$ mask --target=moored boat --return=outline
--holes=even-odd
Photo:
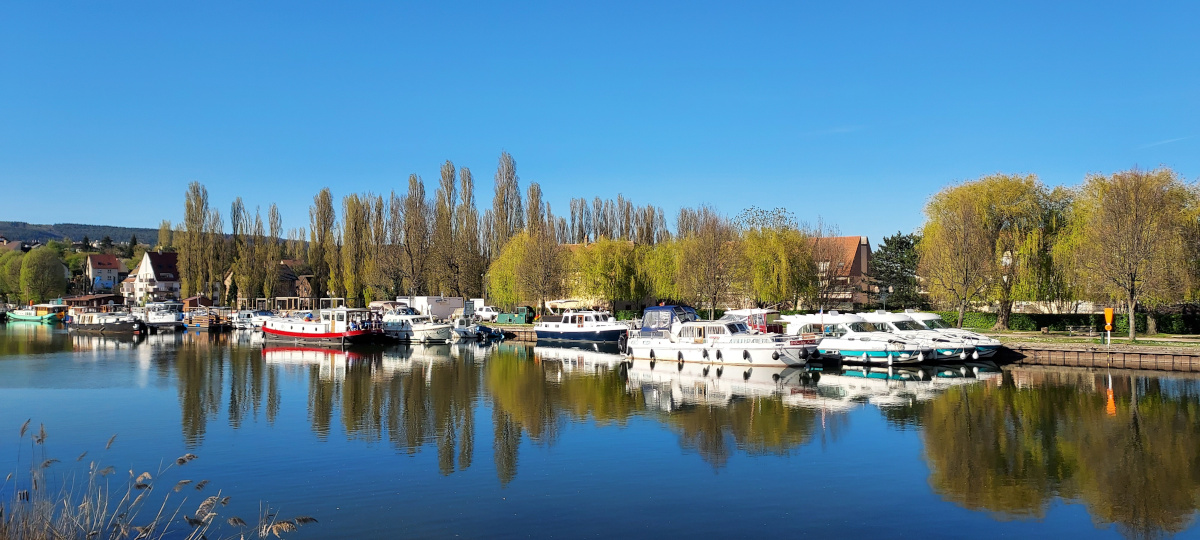
[[[805,366],[816,350],[815,342],[800,337],[753,331],[743,322],[699,320],[694,309],[684,306],[654,306],[646,309],[640,330],[631,334],[627,346],[628,354],[634,357],[667,362],[713,364],[751,366]]]
[[[629,329],[627,324],[619,322],[606,312],[569,310],[559,315],[549,315],[541,317],[535,324],[534,328],[538,341],[595,342],[619,342],[627,338]]]
[[[60,304],[35,304],[30,306],[13,310],[7,313],[8,320],[15,321],[50,323],[63,321],[67,318],[68,306]]]
[[[86,332],[108,334],[142,334],[145,330],[145,324],[128,312],[106,312],[90,308],[71,308],[68,330],[75,332]]]
[[[173,301],[149,302],[140,313],[135,313],[146,325],[150,331],[167,331],[172,332],[183,328],[184,322],[184,306],[181,302]]]
[[[821,314],[785,316],[781,318],[788,323],[787,334],[815,334],[818,338],[817,350],[823,358],[868,362],[904,363],[920,362],[932,357],[933,352],[931,348],[886,332],[882,332],[859,316],[850,314],[842,314],[835,311]]]
[[[999,340],[979,333],[953,327],[943,320],[939,314],[910,310],[906,310],[905,314],[927,329],[966,340],[973,345],[980,358],[985,358],[994,356],[1002,344]]]
[[[928,346],[933,349],[935,360],[954,360],[979,359],[979,353],[975,348],[973,343],[957,337],[930,330],[906,314],[881,311],[862,313],[858,314],[878,329]]]
[[[339,307],[322,309],[306,317],[274,317],[267,320],[261,329],[265,340],[301,343],[353,344],[375,342],[384,336],[383,327],[376,313],[368,309]]]
[[[392,339],[404,342],[425,343],[444,343],[451,340],[454,332],[450,324],[435,322],[430,316],[418,314],[414,309],[405,306],[386,311],[382,318],[383,328],[387,336]]]

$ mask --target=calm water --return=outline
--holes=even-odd
[[[171,500],[189,496],[188,509],[217,490],[233,499],[220,513],[253,519],[263,502],[284,516],[311,515],[321,521],[287,537],[745,537],[775,535],[829,537],[1199,536],[1194,519],[1200,499],[1200,380],[1144,374],[1020,369],[917,381],[863,378],[859,372],[827,372],[815,384],[799,372],[783,370],[700,374],[670,364],[621,366],[620,358],[600,353],[516,345],[405,347],[350,352],[264,347],[247,336],[169,335],[136,342],[80,336],[47,326],[13,323],[0,328],[0,454],[13,471],[29,461],[29,439],[18,440],[19,426],[28,418],[45,427],[54,474],[69,474],[94,460],[122,471],[157,471],[188,451],[200,457],[183,467],[171,467],[156,481],[211,480],[204,493],[186,488]]]

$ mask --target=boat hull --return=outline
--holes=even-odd
[[[26,315],[18,313],[14,311],[7,314],[9,321],[35,322],[42,323],[52,323],[61,320],[60,315],[52,313],[38,316],[39,315]]]
[[[122,322],[89,324],[76,323],[68,325],[69,330],[77,332],[105,334],[139,334],[144,332],[145,326],[139,321],[120,321]]]
[[[535,329],[538,341],[585,342],[616,343],[627,335],[627,329],[623,328],[599,329]]]
[[[682,341],[674,342],[658,338],[632,337],[627,344],[628,354],[634,358],[668,362],[742,366],[799,367],[805,366],[816,350],[815,345],[790,345],[785,342],[768,343],[690,343]]]
[[[270,341],[294,343],[313,343],[346,344],[372,343],[378,341],[382,334],[376,330],[358,330],[343,332],[330,332],[326,333],[310,332],[293,332],[275,329],[268,326],[263,326],[263,338]]]
[[[449,325],[436,325],[436,328],[397,328],[394,326],[385,329],[388,337],[394,340],[411,343],[446,343],[453,339],[454,332]]]

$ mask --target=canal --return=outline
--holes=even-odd
[[[1032,367],[948,366],[944,369],[873,371],[829,368],[816,377],[800,371],[759,369],[698,376],[590,350],[537,347],[530,344],[407,346],[344,351],[265,346],[249,334],[175,334],[123,340],[78,335],[50,326],[11,322],[0,331],[0,474],[14,473],[0,493],[11,513],[35,468],[50,488],[76,483],[91,470],[114,467],[105,480],[117,494],[147,471],[148,497],[180,512],[159,521],[182,536],[189,529],[185,519],[208,496],[226,497],[208,537],[238,536],[243,530],[226,522],[235,516],[253,524],[264,514],[313,517],[285,538],[363,537],[752,537],[774,535],[821,537],[1105,537],[1200,536],[1194,522],[1200,499],[1200,378],[1184,374]]]

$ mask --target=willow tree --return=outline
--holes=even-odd
[[[768,211],[753,206],[740,213],[736,221],[742,231],[741,241],[745,268],[745,289],[758,305],[776,305],[797,298],[813,271],[813,265],[810,240],[800,230],[792,214],[781,207]]]
[[[735,226],[727,219],[708,207],[701,207],[695,211],[695,223],[692,232],[680,240],[678,283],[683,296],[707,302],[711,319],[718,302],[728,294],[741,277],[743,258],[741,254],[741,245]]]
[[[1036,253],[1022,248],[1030,245],[1043,235],[1046,200],[1049,193],[1035,175],[1014,175],[998,174],[984,177],[954,188],[968,191],[977,206],[988,241],[993,245],[992,264],[986,268],[990,271],[987,277],[999,306],[996,329],[1007,329],[1014,298],[1014,288],[1022,277],[1036,269]]]
[[[631,242],[619,240],[602,239],[587,246],[579,246],[573,254],[573,272],[577,280],[577,293],[581,296],[606,300],[612,311],[616,312],[616,302],[624,300],[638,300],[636,283],[637,277],[635,266],[635,246]]]
[[[510,239],[498,253],[489,266],[487,272],[487,286],[488,300],[504,310],[511,309],[522,301],[522,296],[517,276],[519,272],[519,267],[525,256],[526,246],[528,242],[528,233],[522,232]]]
[[[982,297],[989,284],[989,278],[994,262],[994,245],[990,240],[977,202],[970,191],[953,186],[945,189],[934,195],[925,208],[926,222],[922,230],[922,240],[918,246],[920,257],[919,270],[932,297],[951,304],[958,310],[957,326],[961,327],[965,312],[970,303]]]
[[[1135,339],[1134,315],[1138,304],[1147,301],[1177,301],[1183,297],[1188,277],[1185,234],[1198,199],[1195,185],[1184,183],[1173,170],[1162,168],[1151,171],[1133,169],[1108,175],[1090,175],[1079,189],[1072,210],[1071,223],[1060,252],[1069,253],[1067,263],[1081,276],[1080,284],[1089,287],[1094,298],[1108,297],[1124,302],[1129,322],[1129,339]]]

